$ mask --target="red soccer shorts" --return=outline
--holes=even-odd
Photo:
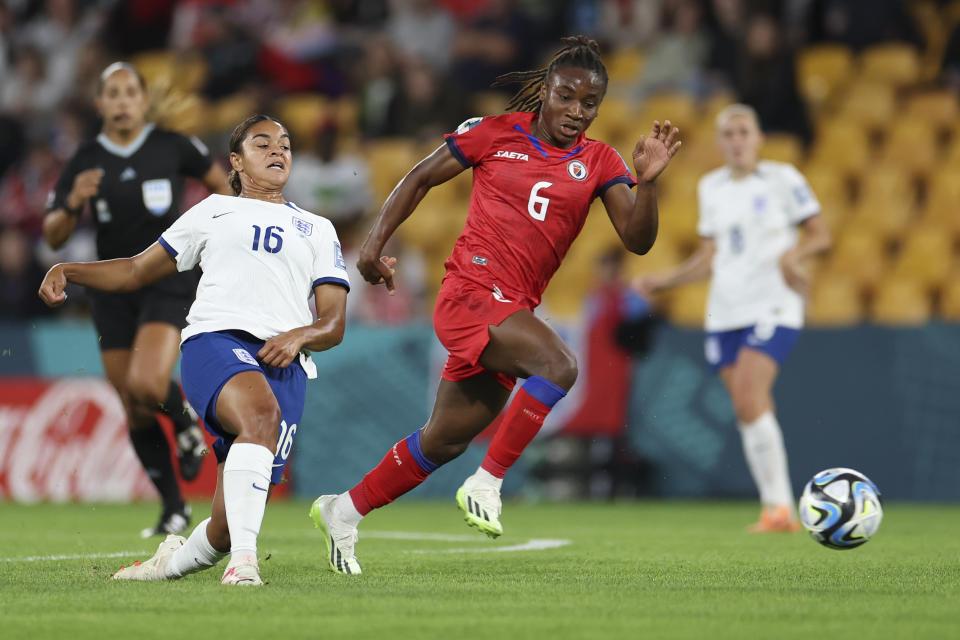
[[[449,355],[441,376],[448,381],[457,382],[487,371],[478,362],[490,339],[489,326],[499,326],[507,317],[520,310],[530,308],[525,305],[506,299],[500,292],[484,288],[472,282],[449,276],[443,280],[434,311],[434,328],[439,340],[448,351]],[[515,386],[516,378],[502,373],[490,372],[502,386],[510,390]]]

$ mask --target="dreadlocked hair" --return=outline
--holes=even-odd
[[[563,48],[556,52],[545,68],[535,70],[511,72],[497,77],[491,86],[494,87],[512,84],[521,84],[521,88],[511,97],[507,105],[507,110],[539,113],[541,106],[540,91],[543,84],[556,67],[567,66],[580,68],[597,73],[602,79],[605,89],[608,81],[608,74],[600,56],[600,50],[597,42],[583,35],[562,38]]]

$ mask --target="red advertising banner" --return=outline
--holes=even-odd
[[[52,380],[21,378],[0,378],[0,499],[22,502],[53,501],[103,501],[122,502],[144,499],[156,499],[156,492],[136,457],[129,440],[123,408],[114,389],[103,379],[91,377]],[[212,498],[216,482],[216,463],[212,453],[197,478],[192,483],[181,483],[186,497]],[[168,423],[163,425],[169,437],[171,428]]]

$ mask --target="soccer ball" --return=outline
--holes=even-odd
[[[801,521],[814,540],[831,549],[843,550],[855,548],[868,541],[876,532],[881,522],[883,513],[881,503],[880,493],[875,484],[862,474],[849,468],[831,468],[818,473],[806,484],[799,502],[799,513]]]

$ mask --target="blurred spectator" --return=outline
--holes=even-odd
[[[7,78],[10,71],[10,58],[12,46],[11,41],[11,37],[13,25],[13,16],[5,4],[6,3],[0,2],[0,78]]]
[[[343,79],[335,59],[336,48],[339,42],[338,32],[333,17],[324,4],[305,0],[283,0],[274,4],[276,11],[274,19],[265,26],[257,27],[263,35],[259,64],[261,69],[277,87],[284,91],[321,91],[330,95],[339,95],[344,89]]]
[[[452,45],[455,33],[455,23],[449,12],[434,0],[391,0],[391,18],[387,30],[394,45],[404,57],[422,59],[443,73],[450,66]]]
[[[858,51],[875,44],[891,40],[907,42],[919,47],[923,44],[921,35],[907,9],[904,0],[820,0],[811,3],[810,11],[821,11],[823,20],[822,31],[824,39],[843,42]]]
[[[358,89],[359,117],[358,127],[365,138],[374,138],[390,134],[395,127],[397,103],[399,92],[399,80],[395,57],[395,52],[389,40],[381,37],[372,37],[367,42],[358,78],[356,82]]]
[[[259,46],[236,21],[231,18],[227,10],[215,6],[206,11],[203,30],[196,35],[195,46],[202,53],[208,64],[208,76],[202,92],[211,99],[219,99],[235,92],[256,73]]]
[[[95,136],[99,130],[96,125],[97,116],[88,106],[88,102],[74,102],[66,105],[58,110],[48,134],[49,146],[53,153],[60,162],[64,163],[72,157],[82,140]]]
[[[0,319],[22,319],[48,314],[53,311],[40,301],[37,290],[45,272],[37,263],[32,254],[29,240],[26,234],[17,228],[0,225]]]
[[[670,0],[665,6],[661,31],[647,53],[640,89],[643,96],[660,91],[681,91],[697,96],[704,92],[704,71],[709,51],[709,41],[702,23],[702,10],[697,0]]]
[[[664,0],[578,0],[570,4],[567,32],[575,34],[580,33],[591,36],[600,43],[603,48],[610,50],[645,47],[652,43],[660,30]]]
[[[637,294],[627,283],[623,273],[625,253],[622,247],[616,246],[601,254],[596,261],[595,285],[587,300],[585,316],[586,320],[585,352],[580,379],[581,404],[563,429],[563,434],[591,437],[604,436],[616,439],[625,433],[633,371],[634,357],[647,351],[654,320],[648,302]]]
[[[44,62],[44,75],[59,91],[57,99],[67,95],[74,85],[77,62],[84,47],[96,37],[104,21],[104,17],[97,5],[85,4],[82,11],[77,0],[46,0],[43,5],[44,11],[38,16],[17,30],[16,44],[18,49],[25,46],[33,47],[42,54]]]
[[[176,0],[126,0],[113,4],[108,16],[104,32],[112,49],[123,57],[143,51],[163,49],[168,45],[174,10],[176,4]]]
[[[465,104],[459,91],[453,86],[443,83],[436,70],[428,64],[415,60],[410,60],[404,67],[396,108],[396,121],[389,131],[393,135],[408,136],[423,140],[439,140],[442,135],[452,130],[467,117]]]
[[[457,31],[453,47],[454,67],[453,79],[462,87],[471,91],[482,91],[488,89],[491,82],[498,76],[515,70],[529,63],[535,52],[537,42],[534,26],[522,11],[510,0],[490,0],[479,13]]]
[[[805,110],[796,88],[795,63],[793,55],[786,49],[780,28],[774,17],[768,14],[758,14],[749,19],[745,32],[745,37],[735,79],[735,87],[742,101],[754,107],[766,131],[788,132],[801,137],[806,143],[811,140],[812,134]]]
[[[22,162],[9,170],[0,184],[0,224],[8,228],[15,227],[26,233],[32,238],[40,238],[42,221],[47,200],[55,185],[61,169],[62,165],[47,144],[33,144]]]
[[[373,29],[382,28],[389,15],[389,5],[388,0],[328,0],[328,4],[338,23]]]
[[[732,86],[737,73],[738,59],[747,18],[745,0],[710,0],[711,41],[708,67],[711,72],[711,88]]]
[[[342,152],[338,148],[338,131],[336,125],[331,122],[322,127],[317,136],[317,150],[315,154],[299,150],[284,192],[287,198],[306,210],[330,219],[335,225],[340,233],[357,222],[374,207],[368,167],[361,156]]]
[[[941,77],[944,83],[956,91],[960,92],[960,24],[958,24],[952,30],[945,48],[941,65]]]
[[[0,84],[0,111],[23,119],[32,131],[42,131],[56,107],[65,96],[67,87],[48,74],[44,58],[35,47],[27,45],[23,45],[16,48],[14,56],[12,73]]]

